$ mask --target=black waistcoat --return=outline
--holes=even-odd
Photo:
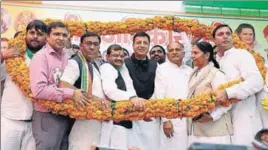
[[[115,81],[117,85],[117,88],[124,91],[127,91],[125,83],[123,78],[120,72],[118,70],[117,73],[118,71],[118,76],[116,80]],[[132,128],[132,121],[124,120],[119,122],[114,122],[115,125],[119,125],[125,127],[125,128],[130,129]]]
[[[126,67],[127,67],[131,78],[132,78],[134,87],[137,94],[137,96],[142,98],[147,99],[151,98],[152,95],[154,91],[154,83],[156,70],[157,66],[157,62],[153,60],[149,60],[147,57],[146,60],[137,60],[133,54],[131,57],[126,59],[125,61]]]

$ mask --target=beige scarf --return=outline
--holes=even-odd
[[[194,96],[196,88],[199,86],[202,81],[206,79],[213,69],[215,69],[213,65],[209,63],[209,64],[205,66],[205,67],[200,70],[196,67],[190,76],[189,80],[188,95],[187,97],[190,98]]]

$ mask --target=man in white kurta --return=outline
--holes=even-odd
[[[99,144],[101,132],[102,123],[100,121],[94,120],[76,120],[73,126],[69,136],[69,149],[72,150],[86,150],[90,149],[91,146]],[[102,88],[100,72],[98,71],[98,67],[93,63],[94,58],[97,58],[98,50],[99,50],[100,40],[99,36],[95,33],[89,32],[82,36],[80,45],[81,51],[83,55],[86,59],[88,61],[88,65],[91,65],[93,69],[93,75],[92,73],[93,78],[92,87],[92,95],[97,97],[101,99],[105,99],[105,97]],[[78,57],[76,56],[69,60],[67,65],[61,78],[61,82],[63,82],[66,84],[75,85],[75,84],[80,77],[81,76],[80,71],[81,68],[79,66],[78,61],[74,60]]]
[[[104,93],[110,100],[115,101],[124,101],[128,100],[132,101],[137,98],[135,90],[133,86],[133,82],[126,67],[124,63],[124,52],[120,45],[114,44],[109,47],[107,51],[107,56],[108,63],[103,64],[100,68],[103,89]],[[127,128],[122,125],[114,124],[112,120],[108,122],[103,122],[102,130],[101,135],[100,145],[110,147],[123,149],[127,149],[132,146],[129,142],[131,136],[132,128]],[[124,86],[126,90],[121,90],[122,86]],[[122,78],[119,79],[119,72]]]
[[[36,150],[35,141],[32,132],[32,127],[33,105],[31,100],[26,97],[12,79],[9,73],[5,73],[5,86],[1,103],[1,150]],[[24,56],[26,65],[29,66],[31,62],[31,59],[35,53],[41,49],[45,45],[46,41],[47,26],[42,21],[38,20],[34,20],[27,25],[26,36],[25,42],[27,43],[27,48],[26,53]],[[10,58],[13,53],[19,50],[12,48],[7,50],[11,54],[6,55],[5,59]],[[1,74],[3,73],[1,69]]]
[[[193,69],[181,63],[184,56],[184,53],[182,44],[175,42],[168,44],[167,51],[167,56],[168,60],[164,63],[159,66],[156,71],[155,86],[154,96],[158,99],[167,98],[183,99],[187,98],[188,90],[188,83],[189,77]],[[160,133],[160,150],[183,150],[187,149],[187,122],[186,118],[180,119],[181,118],[173,119],[162,118]],[[172,132],[173,136],[166,135],[164,132]],[[168,126],[174,126],[170,128],[165,128],[165,123],[167,127]]]
[[[262,99],[264,98],[268,98],[268,79],[267,81],[268,77],[268,71],[266,74],[266,82],[263,88],[263,90],[260,97],[259,102],[257,106],[259,109],[261,113],[262,122],[263,124],[263,128],[268,128],[268,110],[265,110],[261,104]]]
[[[261,90],[263,86],[263,80],[254,60],[253,56],[247,51],[242,49],[237,49],[233,47],[232,42],[232,32],[231,28],[227,25],[220,25],[214,29],[213,36],[215,44],[218,46],[219,50],[217,57],[220,67],[227,77],[228,81],[236,80],[242,77],[245,80],[240,83],[224,90],[220,90],[216,92],[216,101],[223,101],[229,98],[236,98],[242,100],[233,104],[232,112],[233,120],[234,134],[232,138],[232,144],[246,145],[250,146],[252,142],[257,131],[261,129],[262,127],[260,116],[260,114],[256,108],[256,101],[255,94]]]

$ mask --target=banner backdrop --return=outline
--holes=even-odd
[[[31,5],[21,4],[13,5],[15,4],[2,3],[1,8],[1,37],[12,38],[17,31],[24,30],[26,26],[31,20],[36,19],[44,19],[49,18],[66,20],[85,21],[101,21],[105,22],[110,21],[121,21],[128,18],[144,18],[148,17],[169,15],[171,14],[165,14],[161,12],[154,12],[150,13],[146,12],[142,13],[132,12],[113,11],[103,10],[90,10],[80,9],[77,7],[61,7],[42,5]],[[189,16],[185,15],[174,15],[177,17],[195,19],[201,23],[208,25],[222,23],[228,24],[234,30],[242,23],[248,23],[254,26],[256,35],[256,40],[262,47],[256,50],[267,60],[264,49],[268,49],[268,39],[266,40],[264,36],[263,30],[268,24],[268,19],[239,18],[235,18],[220,16]],[[166,49],[166,45],[171,41],[176,40],[180,40],[180,34],[176,32],[155,29],[148,32],[151,37],[151,46],[158,44],[164,46]],[[121,45],[127,49],[132,54],[132,36],[128,34],[120,34],[118,35],[112,35],[102,36],[101,52],[104,52],[110,44],[116,43]],[[73,44],[80,44],[79,37],[73,37],[72,40]]]

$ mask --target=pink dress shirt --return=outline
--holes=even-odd
[[[35,99],[54,100],[52,101],[61,102],[67,98],[72,98],[74,91],[73,89],[65,88],[59,88],[59,84],[61,76],[66,66],[68,61],[68,56],[64,49],[61,54],[57,53],[53,48],[51,48],[49,44],[46,44],[40,51],[36,53],[32,59],[30,66],[30,84],[33,95]],[[49,112],[52,110],[49,110],[43,107],[36,103],[34,104],[34,108],[36,111],[45,112]]]

